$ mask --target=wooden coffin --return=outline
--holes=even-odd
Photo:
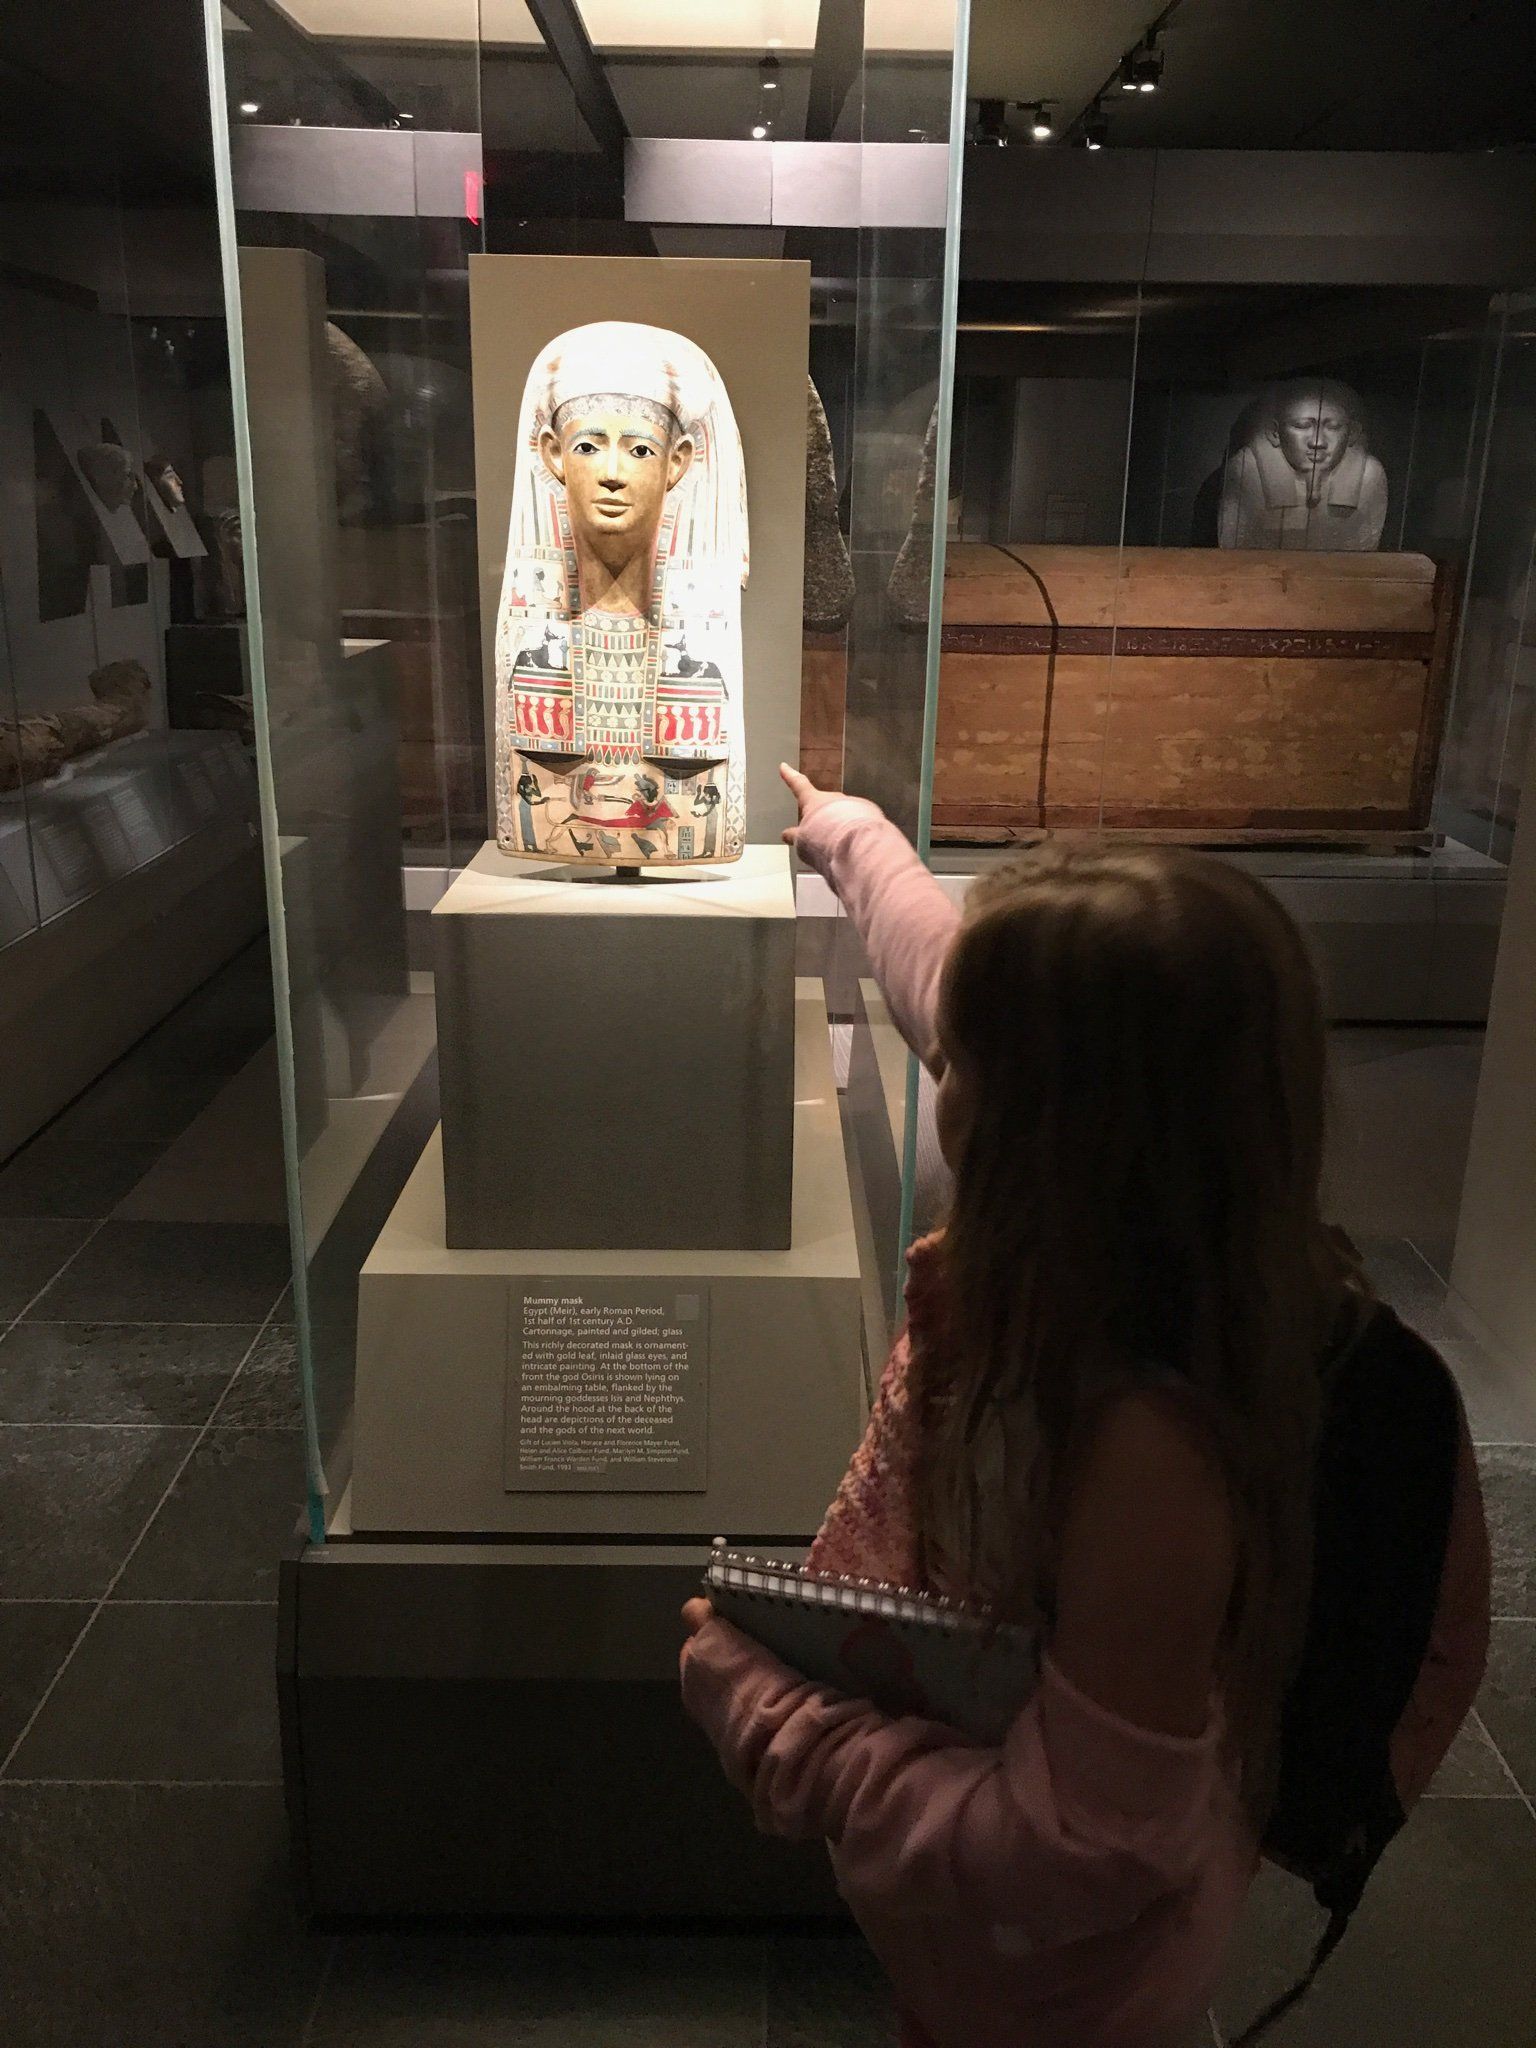
[[[1193,549],[951,544],[947,555],[934,781],[934,840],[1008,843],[1054,830],[1108,830],[1208,843],[1273,840],[1426,843],[1454,625],[1453,579],[1420,554],[1337,554]]]

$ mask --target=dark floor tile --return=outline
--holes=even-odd
[[[1457,1314],[1456,1301],[1422,1252],[1403,1240],[1367,1240],[1360,1244],[1368,1276],[1382,1298],[1439,1350],[1451,1368],[1462,1393],[1472,1434],[1479,1441],[1536,1441],[1536,1387],[1506,1359],[1495,1355]]]
[[[49,1140],[103,1142],[167,1142],[177,1137],[218,1092],[228,1078],[222,1070],[162,1072],[130,1052],[57,1117],[47,1130]]]
[[[96,1226],[92,1222],[78,1219],[10,1219],[0,1226],[0,1320],[8,1320],[21,1312],[81,1246]]]
[[[1536,1798],[1536,1618],[1507,1618],[1493,1621],[1488,1671],[1479,1701],[1479,1711],[1490,1735],[1526,1794]]]
[[[218,1427],[284,1427],[296,1430],[301,1426],[302,1414],[296,1330],[290,1325],[269,1324],[258,1338],[216,1413]]]
[[[89,1603],[28,1600],[19,1602],[0,1602],[0,1760],[7,1754],[93,1610]]]
[[[1436,1799],[1421,1803],[1373,1876],[1348,1935],[1301,2006],[1266,2038],[1273,2048],[1470,2048],[1470,2044],[1520,2044],[1532,2039],[1531,1927],[1536,1924],[1536,1821],[1520,1800]],[[1300,1973],[1318,1931],[1319,1915],[1305,1886],[1264,1866],[1231,1957],[1217,2011],[1229,2035]]]
[[[1477,1716],[1473,1715],[1463,1724],[1428,1789],[1428,1797],[1493,1797],[1516,1796],[1489,1734]]]
[[[1492,1613],[1501,1616],[1536,1617],[1536,1444],[1494,1444],[1481,1447],[1479,1465],[1493,1557]]]
[[[305,1497],[303,1442],[296,1431],[212,1428],[207,1432],[134,1556],[116,1592],[119,1599],[263,1600],[276,1598],[278,1559],[290,1551]]]
[[[6,1843],[6,1882],[0,1889],[0,1944],[5,1954],[5,2048],[297,2048],[328,1946],[302,1930],[293,1904],[281,1791],[275,1788],[0,1786],[0,1828]]]
[[[0,1343],[0,1423],[205,1423],[258,1334],[255,1324],[146,1324],[28,1321],[16,1325]]]
[[[83,1255],[37,1303],[34,1313],[43,1319],[160,1322],[181,1321],[262,1322],[283,1288],[289,1269],[287,1232],[281,1225],[126,1221],[107,1221]]]
[[[342,1937],[306,2048],[744,2048],[762,2048],[764,1995],[762,1946],[758,1941],[731,1939],[392,1935]]]
[[[861,1938],[850,1935],[821,1938],[776,1938],[768,1941],[766,2048],[892,2048],[896,2038],[893,1998],[884,1973]]]
[[[163,1152],[160,1143],[108,1143],[66,1142],[44,1137],[34,1141],[0,1169],[0,1217],[99,1218],[106,1217]]]
[[[274,1669],[277,1620],[274,1606],[176,1605],[107,1605],[97,1616],[10,1767],[14,1778],[240,1781],[280,1779]]]
[[[196,1434],[187,1428],[44,1426],[0,1426],[0,1598],[94,1599],[101,1596],[146,1523]]]
[[[218,1007],[174,1014],[136,1046],[134,1058],[147,1069],[163,1074],[217,1074],[227,1079],[244,1066],[273,1034],[274,1022],[269,995],[265,1008],[250,1016],[221,1014]]]

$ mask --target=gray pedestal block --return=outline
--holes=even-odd
[[[625,1536],[806,1540],[815,1530],[856,1442],[863,1412],[860,1274],[821,984],[801,981],[794,1006],[796,1067],[785,1097],[793,1103],[795,1172],[791,1242],[785,1250],[462,1250],[445,1243],[443,1149],[434,1137],[405,1187],[360,1276],[351,1528],[362,1534]],[[696,1291],[708,1300],[707,1483],[686,1490],[509,1491],[503,1462],[515,1294],[529,1280]]]
[[[488,842],[433,911],[442,1098],[447,1245],[456,1248],[784,1249],[791,1243],[795,909],[787,848],[753,845],[736,865],[707,871],[642,870],[638,880],[509,859]]]

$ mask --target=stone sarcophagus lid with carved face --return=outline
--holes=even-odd
[[[600,322],[570,330],[552,340],[533,363],[524,391],[496,640],[496,780],[498,845],[505,854],[617,866],[734,861],[743,851],[746,818],[740,597],[748,567],[748,529],[741,441],[726,389],[705,352],[678,333],[630,322]]]

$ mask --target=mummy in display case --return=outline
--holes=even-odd
[[[747,509],[740,437],[725,386],[705,352],[679,334],[630,322],[600,322],[567,331],[541,351],[527,378],[519,422],[510,526],[495,640],[497,844],[505,854],[618,866],[734,861],[745,844],[745,779],[740,606],[748,565]]]
[[[1299,379],[1273,386],[1240,420],[1235,433],[1240,443],[1223,471],[1218,518],[1218,543],[1225,548],[1247,549],[1298,548],[1323,551],[1374,551],[1380,544],[1388,508],[1388,485],[1381,462],[1369,452],[1362,402],[1350,387],[1331,379]]]

